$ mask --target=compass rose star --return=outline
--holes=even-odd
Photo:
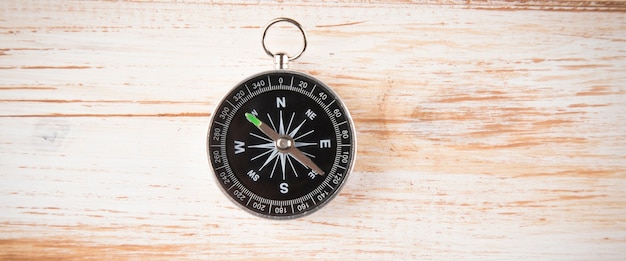
[[[256,160],[267,155],[264,162],[259,169],[259,171],[269,165],[273,165],[270,174],[270,179],[274,176],[278,163],[280,163],[280,170],[282,175],[282,179],[286,180],[287,166],[293,171],[295,177],[299,177],[294,165],[292,159],[299,163],[306,168],[311,168],[316,172],[320,174],[325,173],[309,159],[316,156],[296,149],[303,147],[317,145],[315,142],[303,142],[297,141],[315,131],[311,130],[296,137],[306,122],[306,118],[292,130],[291,127],[296,114],[294,111],[290,116],[285,128],[285,120],[282,109],[278,115],[278,128],[275,126],[274,121],[269,113],[266,114],[271,127],[265,125],[259,120],[251,114],[246,114],[247,119],[260,129],[269,139],[253,132],[249,133],[252,136],[268,142],[248,146],[248,148],[266,150],[251,159]],[[279,148],[279,141],[283,141],[287,144],[285,148]]]

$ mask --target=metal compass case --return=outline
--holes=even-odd
[[[353,168],[356,150],[356,141],[354,125],[347,109],[335,92],[322,82],[307,74],[287,69],[287,62],[297,59],[307,47],[306,34],[299,23],[289,18],[279,18],[270,22],[263,31],[262,44],[266,53],[275,58],[276,70],[268,71],[254,75],[237,84],[220,102],[211,117],[207,138],[207,148],[208,158],[216,179],[222,190],[232,201],[249,212],[262,217],[276,219],[288,219],[304,216],[321,208],[338,194]],[[301,32],[304,41],[303,50],[291,57],[284,53],[272,53],[266,46],[265,40],[268,28],[281,21],[295,25]]]

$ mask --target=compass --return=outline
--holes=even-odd
[[[297,59],[306,48],[306,34],[299,23],[289,18],[279,18],[270,22],[265,28],[262,40],[264,50],[276,60],[276,70],[263,72],[252,76],[239,83],[221,100],[211,117],[207,138],[207,148],[208,158],[217,182],[224,193],[236,204],[251,213],[265,218],[288,219],[307,215],[321,208],[338,194],[353,168],[356,150],[356,141],[354,125],[347,109],[337,94],[324,83],[307,74],[287,69],[287,62]],[[265,36],[268,28],[279,22],[287,22],[296,26],[302,34],[305,45],[297,55],[290,57],[284,53],[273,53],[265,47]]]

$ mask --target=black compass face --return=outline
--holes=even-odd
[[[236,86],[217,107],[213,116],[208,135],[207,152],[215,175],[224,192],[236,203],[252,213],[268,218],[292,218],[304,215],[320,208],[336,195],[344,183],[353,165],[355,150],[355,133],[350,116],[337,95],[322,83],[310,76],[293,71],[279,70],[259,74],[248,79]]]

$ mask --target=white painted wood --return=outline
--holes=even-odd
[[[0,3],[0,259],[279,259],[495,259],[624,260],[626,245],[626,38],[624,2],[477,2],[416,3],[303,2],[248,4],[239,3],[70,1],[66,2],[6,1]],[[344,99],[355,121],[359,148],[356,168],[338,197],[316,214],[292,221],[270,221],[249,215],[227,200],[211,177],[204,146],[209,116],[220,97],[244,77],[273,67],[273,62],[260,48],[260,32],[269,19],[287,15],[302,23],[309,36],[309,49],[290,68],[310,73],[329,84]]]

